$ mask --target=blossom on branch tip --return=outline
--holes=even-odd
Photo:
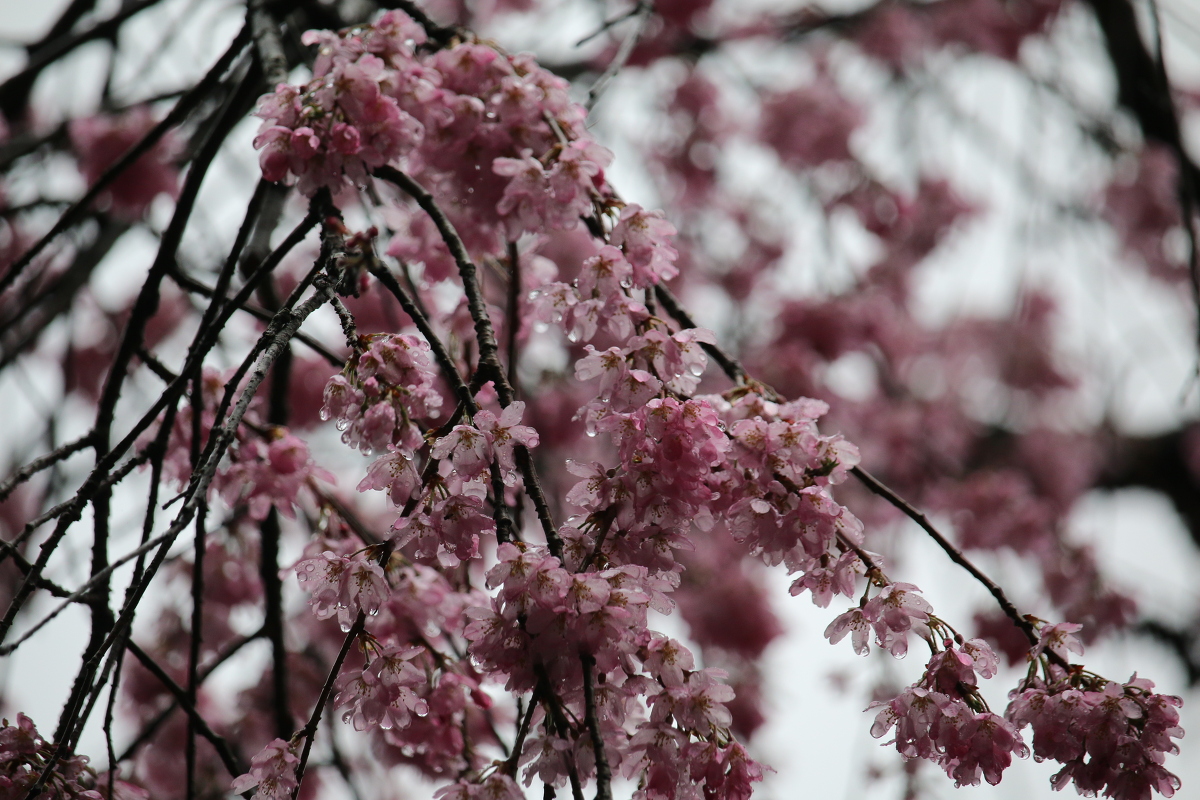
[[[296,744],[274,739],[252,758],[249,772],[235,778],[230,787],[231,792],[238,794],[257,788],[254,797],[263,800],[289,800],[298,786],[296,775],[299,759],[295,752]]]
[[[1074,634],[1083,629],[1082,625],[1074,623],[1056,623],[1042,626],[1039,630],[1039,640],[1030,653],[1030,659],[1036,659],[1045,651],[1051,652],[1065,661],[1070,658],[1070,652],[1081,656],[1084,651],[1083,645]]]
[[[398,647],[384,646],[375,650],[368,665],[360,670],[349,670],[342,673],[336,681],[334,703],[338,707],[350,706],[343,714],[343,722],[351,723],[356,730],[403,728],[408,725],[412,714],[423,716],[428,713],[428,704],[415,692],[427,683],[425,672],[413,665],[411,660],[425,651],[420,647]]]
[[[327,619],[336,614],[343,630],[349,630],[356,615],[360,612],[373,615],[377,613],[390,591],[382,568],[363,552],[344,557],[327,550],[318,555],[301,560],[293,568],[300,582],[304,584],[311,595],[309,601],[317,618]]]

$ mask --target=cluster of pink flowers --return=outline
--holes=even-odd
[[[974,0],[943,0],[919,6],[889,2],[880,5],[853,34],[853,38],[866,53],[899,70],[917,61],[920,56],[932,48],[947,46],[957,46],[1012,61],[1017,60],[1023,42],[1028,38],[1044,31],[1055,18],[1062,4],[1061,0],[1023,0],[1006,5]]]
[[[465,631],[473,655],[493,672],[506,674],[509,690],[531,691],[543,675],[556,686],[581,686],[579,660],[559,657],[563,653],[587,653],[605,674],[629,664],[630,658],[649,641],[645,615],[651,606],[664,613],[672,608],[662,591],[671,587],[661,579],[651,577],[645,568],[630,565],[594,572],[571,572],[544,548],[506,543],[497,548],[498,564],[488,572],[489,586],[499,591],[487,608],[467,611],[474,621]]]
[[[931,606],[919,594],[916,586],[905,583],[892,583],[882,587],[877,595],[868,600],[860,607],[850,609],[830,623],[824,634],[833,644],[841,641],[848,633],[852,633],[852,643],[856,654],[865,655],[869,650],[868,639],[873,630],[877,645],[899,658],[904,656],[908,649],[907,637],[910,632],[924,638],[928,637]]]
[[[1183,703],[1178,697],[1153,693],[1154,682],[1133,675],[1125,684],[1110,681],[1074,666],[1068,670],[1056,663],[1048,663],[1044,679],[1032,673],[1011,695],[1006,717],[1019,728],[1033,727],[1033,753],[1036,760],[1050,759],[1065,765],[1050,781],[1057,790],[1072,782],[1080,793],[1130,800],[1145,800],[1154,791],[1171,798],[1181,781],[1163,766],[1165,754],[1180,752],[1173,739],[1183,737],[1177,709]],[[1044,625],[1035,655],[1048,651],[1064,659],[1070,651],[1081,655],[1083,646],[1073,635],[1080,625]]]
[[[298,786],[296,771],[299,762],[294,741],[290,743],[276,738],[252,758],[250,772],[235,778],[230,788],[232,792],[240,794],[256,788],[255,797],[261,800],[290,800]]]
[[[343,630],[348,631],[358,613],[376,614],[386,598],[389,590],[382,568],[370,558],[367,551],[359,551],[349,555],[340,555],[327,549],[319,555],[299,561],[294,568],[299,580],[310,593],[309,603],[318,619],[326,619],[336,615]]]
[[[870,708],[880,708],[870,733],[878,739],[894,728],[896,749],[906,758],[923,758],[938,763],[959,786],[978,784],[981,777],[991,784],[997,784],[1014,755],[1024,758],[1029,752],[1013,723],[989,711],[978,693],[976,677],[989,678],[996,674],[997,660],[989,645],[977,639],[957,643],[947,638],[944,650],[932,656],[921,679],[890,701],[876,701]]]
[[[0,721],[0,796],[11,798],[24,797],[38,780],[56,749],[55,745],[41,737],[31,719],[23,713],[17,713],[16,724],[10,725],[7,719]],[[97,775],[89,765],[87,756],[68,754],[55,762],[41,791],[45,796],[63,800],[106,800],[108,796],[108,774]],[[120,800],[145,800],[149,796],[143,789],[127,782],[114,779],[113,795]]]
[[[341,374],[333,377],[326,386],[321,416],[323,420],[335,419],[344,442],[365,452],[386,452],[394,448],[409,452],[419,449],[424,442],[420,423],[436,416],[442,404],[442,397],[434,386],[436,376],[428,343],[416,336],[379,334],[371,336],[364,351],[353,356]]]
[[[429,710],[428,704],[414,692],[426,683],[426,674],[411,663],[411,659],[423,652],[422,647],[401,647],[381,645],[374,652],[367,667],[360,670],[349,670],[342,673],[335,684],[335,705],[350,707],[343,715],[343,721],[351,723],[356,730],[365,730],[375,727],[385,730],[407,727],[413,714],[424,716]]]
[[[307,443],[284,427],[264,424],[253,406],[229,446],[226,458],[216,470],[209,491],[218,493],[231,508],[243,508],[250,519],[258,521],[265,519],[272,508],[293,519],[303,491],[315,481],[333,482],[333,476],[314,462]],[[186,486],[193,471],[193,417],[198,410],[189,405],[176,413],[163,464],[163,476],[181,486]],[[210,438],[217,407],[226,388],[225,379],[214,370],[205,370],[202,378],[200,420],[200,453]]]
[[[521,245],[536,277],[523,276],[532,314],[578,344],[575,378],[592,386],[576,417],[591,435],[602,435],[601,461],[567,463],[579,480],[566,495],[570,515],[543,544],[526,542],[507,512],[522,511],[521,451],[540,444],[521,401],[497,408],[487,387],[433,434],[442,401],[428,343],[411,334],[375,334],[326,387],[323,419],[335,418],[347,444],[377,456],[358,490],[383,490],[400,513],[387,543],[366,547],[353,537],[315,540],[295,568],[319,620],[337,616],[343,630],[364,618],[359,651],[335,685],[344,720],[390,746],[392,756],[459,779],[438,794],[448,798],[521,796],[516,780],[562,786],[602,777],[599,743],[612,770],[638,783],[637,798],[746,798],[763,771],[731,736],[733,691],[721,670],[699,669],[687,648],[647,627],[649,610],[668,613],[684,567],[675,556],[699,538],[728,535],[746,551],[796,574],[792,594],[808,591],[820,607],[869,580],[859,605],[833,620],[825,634],[866,654],[870,641],[900,658],[914,633],[934,651],[920,680],[880,707],[873,734],[894,730],[901,754],[936,761],[958,784],[997,783],[1013,756],[1027,755],[1016,717],[993,714],[977,689],[977,679],[996,675],[996,657],[985,643],[953,634],[911,584],[890,581],[863,546],[862,523],[831,494],[858,462],[857,447],[817,427],[830,408],[819,400],[780,401],[753,381],[718,395],[698,395],[714,335],[659,316],[653,289],[677,273],[673,226],[658,213],[618,201],[603,179],[611,155],[585,136],[582,110],[567,101],[562,84],[528,60],[468,39],[439,49],[402,12],[389,12],[375,25],[306,37],[320,48],[313,81],[304,87],[281,86],[260,104],[263,173],[270,179],[298,178],[302,192],[360,182],[384,163],[405,169],[429,188],[474,255],[494,257],[527,234]],[[928,183],[918,201],[904,202],[872,185],[835,201],[859,208],[890,254],[869,276],[876,297],[853,308],[828,310],[841,327],[813,329],[813,349],[826,359],[874,343],[889,357],[913,356],[929,343],[890,335],[908,322],[882,312],[906,293],[904,277],[966,209],[943,184]],[[846,142],[860,115],[828,84],[804,100],[831,112],[828,132],[788,129],[783,98],[765,114],[763,134],[789,163],[809,165],[852,158]],[[531,697],[518,753],[489,769],[473,747],[496,736],[473,728],[488,715],[487,680]],[[425,265],[425,284],[453,277],[453,262],[436,226],[416,212],[401,221],[388,253]],[[1048,362],[995,365],[1010,383],[1039,391],[1057,374]],[[554,246],[572,247],[573,277],[557,281],[537,260]],[[484,591],[460,579],[490,551],[488,538],[501,532]],[[1072,646],[1067,626],[1046,626],[1039,661]],[[476,324],[461,310],[432,322],[465,337]],[[1160,745],[1152,726],[1137,742],[1145,755]],[[915,416],[913,439],[926,432]]]
[[[492,462],[496,461],[507,484],[512,485],[517,480],[515,458],[516,446],[531,448],[538,446],[539,438],[535,430],[520,423],[524,413],[525,403],[517,400],[504,409],[499,416],[485,408],[475,414],[472,425],[456,425],[447,436],[435,442],[431,452],[432,457],[438,459],[450,458],[455,470],[464,482],[473,480],[484,472]]]
[[[924,758],[939,763],[958,785],[977,784],[981,777],[995,785],[1014,756],[1025,757],[1031,752],[1020,736],[1020,729],[1032,725],[1034,758],[1055,760],[1065,766],[1050,780],[1056,790],[1073,782],[1080,793],[1129,800],[1148,800],[1154,790],[1170,798],[1179,786],[1178,778],[1163,767],[1164,754],[1179,752],[1173,740],[1184,735],[1179,725],[1180,698],[1153,693],[1153,682],[1133,676],[1125,685],[1109,681],[1076,665],[1064,667],[1070,654],[1082,654],[1083,646],[1074,635],[1082,626],[1065,623],[1041,625],[1039,643],[1031,650],[1029,675],[1010,695],[1010,702],[1003,718],[990,711],[978,691],[977,678],[992,678],[997,672],[997,657],[983,640],[943,639],[944,649],[933,653],[920,680],[891,700],[872,703],[871,708],[880,708],[871,733],[878,738],[894,729],[896,749],[906,758]]]
[[[353,537],[340,539],[317,538],[294,568],[309,596],[316,619],[338,617],[342,631],[348,631],[359,613],[366,617],[359,650],[365,659],[361,664],[348,664],[335,682],[334,704],[343,709],[342,720],[357,729],[375,734],[384,757],[412,763],[432,775],[460,773],[478,766],[467,740],[468,731],[486,740],[492,735],[474,729],[486,719],[491,703],[471,662],[437,652],[436,645],[461,636],[468,621],[466,609],[487,601],[482,593],[455,588],[439,570],[410,562],[397,552],[381,566],[377,548],[364,548]]]
[[[864,113],[840,93],[830,75],[823,69],[813,82],[806,86],[764,98],[760,135],[761,140],[771,146],[785,162],[800,166],[817,166],[830,161],[845,161],[852,157],[848,147],[850,134],[864,123]]]
[[[588,214],[612,154],[585,136],[585,110],[569,100],[567,83],[538,66],[529,55],[507,56],[491,46],[468,39],[440,49],[428,41],[422,28],[401,11],[390,11],[374,23],[337,33],[314,31],[305,34],[305,42],[319,47],[313,80],[303,86],[281,85],[260,100],[257,114],[265,120],[255,141],[265,177],[275,181],[296,178],[301,191],[310,195],[321,186],[337,190],[351,183],[362,185],[372,170],[385,164],[404,169],[452,200],[451,213],[473,247],[518,238],[523,231],[575,227],[581,214]],[[445,249],[429,227],[413,219],[409,234],[396,237],[389,252],[428,264],[444,259]]]
[[[257,436],[249,436],[238,442],[231,452],[231,464],[219,472],[214,482],[223,499],[232,507],[246,504],[249,519],[264,520],[272,507],[291,519],[301,491],[315,479],[332,482],[334,476],[313,462],[307,443],[282,427],[273,427],[268,442]]]
[[[507,675],[509,691],[544,691],[547,685],[575,718],[585,718],[582,669],[597,668],[596,709],[607,758],[643,785],[637,797],[689,798],[702,786],[707,797],[747,798],[751,782],[761,779],[761,770],[736,743],[728,742],[729,713],[724,704],[735,696],[718,669],[695,670],[692,654],[679,643],[646,628],[646,610],[670,611],[671,579],[651,576],[644,567],[628,566],[572,573],[543,548],[505,544],[498,551],[499,564],[489,572],[489,584],[500,591],[489,609],[470,609],[474,622],[465,630],[473,655],[490,673]],[[571,742],[547,715],[540,712],[533,717],[535,731],[522,754],[527,786],[535,777],[551,785],[564,786],[573,768],[582,779],[593,774],[595,759],[590,740],[583,736]],[[641,700],[649,710],[648,716],[638,712]],[[576,653],[589,659],[561,657]]]

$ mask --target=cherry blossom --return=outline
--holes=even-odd
[[[294,750],[294,744],[276,738],[252,758],[250,772],[235,778],[230,788],[232,792],[239,794],[256,788],[254,797],[264,800],[284,800],[291,797],[298,786],[295,772],[300,760]]]

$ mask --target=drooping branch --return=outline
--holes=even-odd
[[[292,793],[292,800],[298,796],[314,740],[326,705],[332,693],[334,685],[350,648],[364,629],[366,616],[361,610],[346,636],[324,684],[308,721],[305,726],[293,735],[293,739],[303,737],[304,743],[296,770],[296,785]]]
[[[499,360],[499,347],[478,279],[476,266],[470,257],[462,240],[449,219],[428,191],[404,172],[389,166],[382,166],[375,171],[375,175],[392,183],[412,197],[434,223],[455,262],[464,287],[469,311],[473,321],[479,350],[479,361],[472,385],[480,385],[489,380],[494,381],[502,405],[507,407],[513,400],[513,393]]]
[[[868,472],[857,466],[849,471],[869,490],[884,499],[919,525],[955,563],[964,569],[990,592],[1007,617],[1021,630],[1033,646],[1038,643],[1038,634],[1032,623],[1021,614],[1007,597],[1002,588],[988,577],[930,523],[927,517]]]
[[[585,707],[585,719],[589,733],[596,765],[596,800],[612,800],[611,783],[611,771],[597,717],[593,672],[595,665],[595,658],[583,652],[580,657],[583,676],[583,687]]]
[[[464,408],[473,415],[476,409],[470,389],[465,385],[445,347],[440,341],[424,313],[394,277],[376,259],[369,259],[367,268],[399,302],[403,311],[409,316],[430,345],[440,369]],[[514,449],[516,463],[521,473],[525,488],[534,505],[542,530],[552,554],[561,559],[562,545],[530,453],[523,444]],[[507,388],[508,402],[501,397],[502,406],[512,402],[513,392],[497,362],[497,371],[501,380],[497,382],[498,394],[502,382]],[[465,251],[460,240],[446,221],[449,232],[466,259]],[[432,197],[425,193],[429,204],[445,220]],[[487,320],[486,306],[483,306],[483,320]],[[486,321],[486,329],[490,332],[490,321]],[[475,274],[472,264],[470,275]],[[491,470],[497,470],[494,462]]]

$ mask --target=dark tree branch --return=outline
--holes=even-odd
[[[1005,614],[1025,635],[1032,645],[1036,645],[1039,638],[1037,632],[1032,623],[1021,614],[1007,597],[1002,588],[988,577],[931,524],[925,514],[919,511],[868,472],[859,467],[853,467],[851,472],[864,486],[899,510],[920,526],[952,560],[988,589]]]
[[[518,349],[517,342],[520,323],[522,283],[519,253],[515,242],[508,242],[507,249],[509,272],[506,315],[507,379],[515,394],[517,383]]]
[[[116,764],[132,758],[138,748],[152,737],[171,714],[178,706],[177,700],[173,700],[171,704],[158,713],[116,759],[110,762],[109,769],[114,768]],[[261,630],[247,636],[240,638],[230,645],[198,674],[198,684],[202,685],[205,680],[220,666],[242,649],[245,645],[261,637]]]
[[[612,800],[611,783],[611,769],[606,754],[597,716],[593,672],[596,660],[588,654],[581,654],[580,658],[583,676],[583,688],[585,704],[585,717],[593,749],[596,766],[597,787],[595,800]]]
[[[91,442],[91,434],[89,433],[71,442],[62,445],[50,452],[33,460],[13,473],[0,487],[0,501],[6,499],[16,487],[28,480],[34,475],[68,458],[75,453],[90,446]]]
[[[0,293],[13,283],[24,269],[38,255],[60,234],[74,225],[89,208],[95,199],[127,168],[157,143],[168,130],[178,125],[215,89],[234,60],[242,51],[249,40],[248,31],[244,28],[201,81],[181,98],[164,119],[115,163],[104,172],[93,186],[61,216],[54,226],[0,277]]]
[[[364,629],[366,616],[361,610],[345,639],[325,682],[307,724],[299,731],[294,734],[292,738],[301,737],[305,740],[296,770],[296,786],[292,793],[292,800],[298,796],[315,736],[325,707],[332,693],[333,687],[349,649]]]
[[[9,120],[15,120],[23,109],[30,90],[38,75],[48,66],[85,43],[101,39],[112,38],[127,20],[161,1],[159,0],[139,0],[124,5],[118,13],[86,30],[72,34],[70,29],[81,15],[94,4],[94,0],[75,0],[45,38],[30,49],[30,60],[19,72],[6,79],[0,86],[0,110]]]

